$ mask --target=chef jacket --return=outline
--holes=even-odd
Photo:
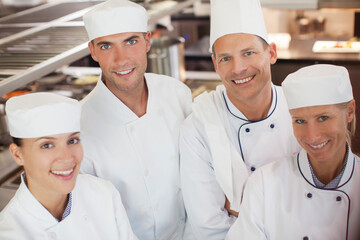
[[[318,240],[360,240],[360,158],[349,152],[346,166],[342,177],[337,188],[331,189],[317,188],[314,183],[306,151],[303,150],[289,159],[277,161],[261,168],[249,177],[245,188],[243,200],[240,210],[239,217],[228,233],[226,239],[230,240],[235,239],[257,240],[266,239],[270,240],[295,239]]]
[[[146,114],[140,117],[134,113],[113,94],[109,90],[100,79],[93,90],[82,102],[81,137],[84,149],[84,159],[81,166],[83,172],[101,177],[110,180],[120,192],[124,206],[127,212],[132,228],[139,239],[144,240],[158,239],[169,240],[174,239],[178,240],[183,238],[185,223],[185,212],[180,185],[179,172],[179,158],[178,141],[180,124],[191,111],[191,90],[181,82],[168,76],[146,73],[145,78],[148,89],[148,98]]]
[[[121,202],[121,197],[115,187],[109,182],[99,178],[84,174],[79,174],[77,178],[75,187],[72,192],[72,205],[70,214],[59,223],[48,211],[32,194],[28,189],[23,180],[13,198],[0,214],[0,239],[13,240],[33,239],[40,240],[44,239],[53,240],[58,239],[65,240],[92,240],[113,239],[126,240],[137,239],[132,230],[124,208]]]
[[[223,145],[231,145],[238,153],[238,159],[231,159],[248,170],[246,174],[250,174],[261,166],[274,160],[297,153],[300,148],[293,134],[291,117],[281,87],[272,86],[272,103],[267,118],[259,121],[248,121],[244,115],[233,105],[227,96],[225,86],[219,85],[216,90],[209,94],[211,101],[208,105],[203,104],[198,107],[194,106],[199,103],[194,99],[193,113],[183,122],[180,135],[180,170],[184,201],[192,231],[198,240],[224,239],[230,227],[236,219],[224,209],[226,191],[220,185],[216,175],[215,161],[222,161],[221,151],[217,160],[212,153],[216,150],[224,151],[223,156],[227,155],[227,149],[223,150]],[[223,125],[223,131],[215,129],[210,134],[206,129],[206,124]],[[197,117],[196,111],[201,109],[208,115],[208,121],[204,117],[201,122]],[[218,143],[210,143],[217,140],[213,132],[225,132],[227,137],[220,137]],[[230,163],[229,171],[221,169],[224,176],[227,171],[230,176],[234,164]],[[216,107],[213,116],[205,111],[210,111],[212,104]],[[222,121],[218,124],[212,123],[215,116]],[[240,182],[245,177],[234,175],[235,182],[237,176]],[[241,202],[241,196],[236,199]],[[240,187],[244,185],[243,181]]]

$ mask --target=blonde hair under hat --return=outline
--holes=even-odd
[[[120,33],[129,32],[147,32],[147,28],[148,16],[145,8],[133,2],[126,0],[109,0],[105,2],[97,5],[83,16],[83,19],[90,41],[96,38]]]
[[[6,102],[5,109],[8,120],[10,136],[17,138],[34,138],[47,136],[64,133],[76,132],[80,131],[81,104],[77,100],[52,93],[31,93],[25,95],[13,97]]]
[[[210,50],[211,50],[215,41],[219,38],[225,35],[237,33],[244,33],[256,35],[262,38],[268,43],[267,33],[261,7],[259,0],[211,0],[211,13],[210,20],[211,18],[210,33]]]
[[[295,72],[288,75],[282,83],[283,90],[288,104],[289,109],[293,109],[312,106],[328,105],[348,102],[353,99],[353,93],[348,71],[345,67],[325,64],[319,64],[302,68]]]

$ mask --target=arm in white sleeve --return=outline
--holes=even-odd
[[[248,178],[245,188],[243,196],[242,204],[241,204],[238,218],[232,226],[229,231],[226,237],[226,240],[266,240],[267,238],[265,229],[264,224],[264,214],[265,210],[263,178],[262,173],[260,168],[255,173]]]
[[[190,117],[184,121],[180,131],[180,172],[182,189],[185,207],[192,231],[198,240],[205,240],[224,239],[230,227],[236,219],[234,216],[230,216],[224,207],[225,203],[225,195],[216,179],[212,163],[210,152],[192,121],[192,114]]]
[[[119,239],[134,240],[138,240],[138,239],[133,232],[127,214],[123,205],[122,202],[120,195],[116,188],[113,185],[113,198],[116,222],[119,233]]]

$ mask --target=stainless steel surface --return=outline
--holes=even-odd
[[[171,76],[183,82],[186,80],[185,72],[184,53],[184,38],[173,38],[163,37],[158,39],[153,39],[151,44],[151,48],[148,54],[148,63],[147,72],[152,72],[166,75]]]
[[[2,149],[0,152],[0,186],[8,179],[10,175],[14,173],[19,167],[12,158],[10,153],[7,147],[1,147]]]
[[[51,72],[64,65],[75,61],[89,54],[87,46],[87,35],[83,27],[83,23],[75,20],[80,20],[82,16],[88,10],[87,6],[95,4],[94,0],[89,3],[76,3],[72,13],[69,14],[68,5],[61,3],[48,4],[32,9],[26,10],[24,14],[16,14],[16,16],[9,16],[0,19],[0,27],[11,27],[13,23],[18,27],[26,21],[34,21],[34,27],[0,39],[0,65],[3,66],[0,70],[0,96],[14,90]],[[149,24],[153,24],[162,17],[178,12],[182,9],[192,4],[197,0],[187,0],[179,3],[176,1],[167,0],[169,1],[155,2],[150,4],[147,10],[149,15]],[[48,9],[51,13],[63,10],[63,14],[56,14],[56,17],[62,16],[52,21],[40,23],[44,21],[54,18],[42,17],[36,19],[37,14],[46,14]],[[54,33],[55,39],[60,39],[56,44],[51,42],[53,35]],[[67,37],[71,40],[65,44],[60,43]],[[63,38],[60,37],[63,33]],[[66,3],[71,5],[72,3]]]
[[[16,192],[16,190],[12,189],[4,188],[0,187],[0,211],[4,208],[15,194]]]
[[[60,3],[54,4],[56,3],[51,3],[34,8],[16,15],[16,16],[13,15],[0,19],[0,24],[8,24],[31,23],[46,23],[60,18],[73,13],[90,7],[100,3],[100,1],[79,1],[75,2],[68,2]]]

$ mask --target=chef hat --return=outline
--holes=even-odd
[[[80,125],[81,105],[77,100],[52,93],[31,93],[29,94],[23,95],[10,98],[6,103],[5,109],[8,120],[10,135],[17,138],[34,138],[47,136],[64,133],[68,133],[80,131]]]
[[[211,0],[211,5],[210,48],[212,48],[215,41],[219,38],[225,35],[237,33],[244,33],[256,35],[262,38],[268,43],[267,33],[261,7],[259,0]]]
[[[304,107],[335,104],[347,102],[353,99],[352,87],[347,69],[343,67],[339,66],[324,64],[319,64],[302,68],[295,72],[288,75],[282,83],[283,90],[288,104],[289,109],[294,109]]]
[[[83,19],[90,41],[96,38],[120,33],[129,32],[147,32],[147,26],[148,16],[145,8],[135,3],[128,0],[109,0],[97,5],[83,16]]]

